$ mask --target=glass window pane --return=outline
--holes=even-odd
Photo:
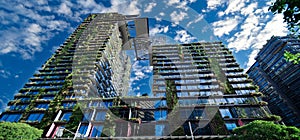
[[[234,123],[227,123],[225,124],[227,129],[230,130],[232,130],[238,126]]]
[[[223,118],[232,118],[232,116],[229,110],[230,109],[219,109],[220,112]]]
[[[106,112],[102,111],[98,112],[97,112],[94,120],[97,121],[104,121],[105,120]]]
[[[67,112],[65,113],[64,113],[60,120],[69,121],[70,117],[72,114],[72,112]]]
[[[97,126],[94,126],[92,130],[91,137],[100,137],[102,132],[103,126],[101,125]]]
[[[155,136],[163,136],[163,132],[165,127],[162,123],[161,125],[155,125]]]

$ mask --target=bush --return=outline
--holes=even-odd
[[[300,129],[297,128],[293,126],[287,126],[283,125],[275,124],[271,121],[267,121],[257,120],[246,125],[239,127],[235,128],[233,131],[234,135],[229,138],[226,139],[229,140],[237,140],[241,139],[246,140],[255,140],[253,139],[262,140],[299,140],[300,138]]]
[[[27,124],[23,123],[17,123],[5,122],[1,122],[0,125],[0,139],[10,140],[19,139],[28,140],[32,140],[36,139],[41,138],[42,133],[43,135],[43,130],[40,130]]]

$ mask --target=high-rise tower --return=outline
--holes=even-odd
[[[44,137],[105,137],[109,136],[116,137],[130,137],[159,138],[164,136],[168,138],[176,136],[180,138],[186,138],[186,135],[195,135],[200,138],[204,135],[211,135],[219,138],[226,137],[232,129],[258,119],[272,119],[265,102],[260,99],[261,94],[257,92],[256,88],[238,66],[230,51],[220,42],[213,42],[170,45],[157,45],[149,47],[147,18],[138,18],[134,16],[126,16],[115,13],[92,14],[84,21],[55,53],[16,95],[14,99],[8,103],[8,109],[0,115],[0,121],[23,122],[44,130]],[[151,96],[132,97],[127,96],[130,73],[130,61],[126,51],[133,49],[137,52],[135,56],[137,61],[143,61],[148,55],[150,63],[153,67],[153,83]],[[128,21],[134,21],[137,36],[133,39],[129,34]],[[145,50],[150,52],[144,54]]]
[[[260,90],[265,96],[264,100],[268,102],[271,112],[282,117],[283,120],[286,125],[293,125],[299,127],[300,125],[300,75],[300,64],[293,64],[285,60],[284,56],[285,50],[294,53],[299,53],[300,51],[299,39],[291,36],[286,37],[272,37],[267,43],[260,51],[255,59],[256,61],[247,72],[254,81],[254,83],[260,86]]]

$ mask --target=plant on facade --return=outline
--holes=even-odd
[[[242,108],[236,107],[235,109],[237,112],[239,118],[247,118],[247,114],[244,108]]]
[[[0,125],[0,139],[7,140],[20,139],[29,140],[41,138],[41,136],[43,132],[43,130],[40,130],[29,125],[24,123],[15,123],[5,122],[1,122]]]
[[[263,101],[259,101],[259,104],[262,105],[268,105],[268,102]]]
[[[172,109],[177,105],[178,101],[177,93],[176,88],[175,81],[173,80],[167,80],[165,81],[166,87],[166,95],[167,105],[169,109]]]
[[[278,122],[282,120],[282,118],[280,116],[276,115],[268,115],[267,118],[270,122],[271,121]]]
[[[287,51],[285,51],[284,56],[286,60],[293,63],[294,64],[299,64],[300,60],[300,53],[293,54]]]
[[[214,116],[210,123],[210,127],[211,127],[212,134],[219,135],[224,135],[228,134],[228,132],[225,126],[224,120],[222,118],[220,113],[218,111]]]
[[[251,96],[255,96],[260,97],[258,96],[262,96],[264,95],[260,92],[255,92],[250,94]]]
[[[300,129],[293,126],[288,126],[276,124],[270,121],[255,120],[255,121],[243,126],[235,128],[233,131],[233,135],[225,140],[238,140],[242,139],[261,140],[299,140],[300,138]]]
[[[111,114],[111,112],[107,112],[105,117],[106,117],[104,122],[103,133],[102,132],[101,137],[106,137],[115,136],[115,131],[116,125],[115,121],[116,119],[114,114]]]
[[[180,60],[183,61],[184,57],[183,49],[182,46],[178,46],[178,52]]]
[[[227,79],[225,74],[218,63],[217,59],[215,58],[209,58],[209,62],[210,62],[211,69],[214,73],[218,80],[222,90],[224,91],[224,94],[234,94],[234,90],[232,86]]]
[[[80,108],[81,106],[78,102],[74,107],[72,111],[72,115],[71,115],[69,120],[67,124],[66,123],[65,128],[73,132],[76,132],[78,125],[82,119],[84,115],[83,114],[81,109]],[[73,134],[69,133],[65,133],[64,132],[63,137],[73,137]]]

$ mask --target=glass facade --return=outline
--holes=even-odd
[[[299,127],[300,125],[300,75],[300,64],[293,64],[285,60],[284,55],[285,51],[288,51],[294,54],[300,52],[300,41],[294,37],[290,36],[285,37],[272,37],[257,55],[256,61],[247,72],[250,78],[254,80],[254,83],[260,87],[259,89],[265,96],[263,99],[268,102],[268,105],[272,113],[273,113],[282,117],[283,121],[286,125],[293,125]]]

